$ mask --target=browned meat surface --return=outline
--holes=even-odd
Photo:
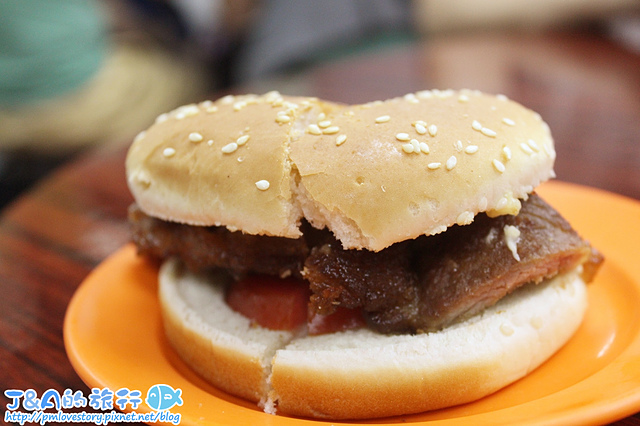
[[[456,226],[437,236],[419,238],[411,242],[396,245],[377,253],[362,251],[345,251],[335,242],[313,249],[305,264],[305,278],[309,280],[313,294],[311,300],[319,311],[331,312],[333,306],[361,307],[373,327],[382,332],[420,332],[437,330],[459,319],[472,315],[493,304],[516,288],[528,282],[537,282],[587,262],[595,269],[602,259],[556,211],[536,195],[532,195],[523,205],[519,216],[503,216],[492,219],[480,214],[471,225],[460,227]],[[516,245],[519,262],[507,245],[505,233],[505,225],[515,226],[520,233]],[[384,299],[379,296],[385,287],[393,289]],[[405,260],[396,261],[396,253]]]
[[[417,260],[420,270],[420,307],[418,315],[419,321],[413,325],[417,329],[431,330],[441,328],[459,318],[472,315],[493,304],[516,288],[528,282],[538,282],[588,262],[595,268],[602,260],[601,255],[593,250],[590,245],[579,236],[565,219],[537,195],[532,195],[517,216],[502,216],[492,219],[482,215],[467,229],[454,227],[450,236],[441,235],[431,243],[431,249],[423,251]],[[505,226],[515,226],[520,233],[517,242],[517,260],[507,245]]]
[[[362,308],[366,315],[383,316],[388,323],[399,324],[405,322],[405,318],[414,318],[417,312],[416,305],[419,295],[417,276],[413,268],[412,255],[413,242],[398,243],[378,253],[364,250],[343,250],[339,242],[333,241],[313,248],[305,264],[304,277],[309,281],[312,292],[311,305],[318,313],[331,314],[338,305],[351,309]],[[376,326],[383,321],[375,321]]]
[[[249,235],[213,227],[196,227],[170,223],[148,217],[134,207],[130,212],[134,240],[142,253],[161,258],[180,256],[191,269],[198,270],[214,267],[228,268],[237,276],[249,273],[263,273],[282,276],[290,274],[301,275],[309,281],[312,292],[310,306],[320,313],[330,314],[339,306],[355,309],[362,309],[372,328],[385,333],[414,333],[439,329],[459,319],[472,315],[493,304],[516,288],[528,282],[538,282],[559,272],[571,269],[582,263],[587,263],[585,269],[592,277],[603,258],[585,242],[557,212],[536,195],[532,195],[523,205],[519,216],[503,216],[492,219],[480,214],[472,224],[462,227],[454,226],[442,234],[399,243],[379,252],[344,250],[328,231],[317,231],[304,224],[304,238],[292,239]],[[508,225],[517,228],[519,238],[513,237],[515,254],[508,246],[504,228]]]
[[[309,250],[304,239],[294,239],[249,235],[238,232],[231,232],[221,227],[198,227],[164,221],[147,216],[133,204],[129,210],[129,218],[132,228],[132,238],[140,253],[154,258],[165,259],[173,256],[180,257],[190,270],[199,271],[212,267],[227,268],[237,276],[249,273],[259,273],[282,276],[299,273]]]

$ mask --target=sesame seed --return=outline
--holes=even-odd
[[[161,123],[167,121],[168,117],[169,119],[169,114],[165,113],[161,114],[155,119],[155,123]]]
[[[506,169],[504,164],[500,161],[496,159],[494,159],[493,162],[492,161],[494,167],[498,172],[503,173]]]
[[[454,156],[452,156],[447,160],[445,165],[447,170],[451,170],[455,167],[457,163],[457,158]]]
[[[473,222],[474,218],[474,213],[470,211],[464,211],[457,217],[456,222],[459,225],[467,225]]]
[[[458,97],[458,101],[462,103],[465,103],[469,101],[469,97],[466,95],[462,94]]]
[[[496,205],[496,208],[499,210],[504,209],[507,205],[509,201],[506,196],[502,196],[498,201]]]
[[[454,143],[454,148],[457,150],[455,151],[461,152],[463,149],[463,145],[462,141],[459,140]]]
[[[406,143],[402,145],[402,148],[404,152],[409,154],[414,152],[414,145],[410,143]]]
[[[320,135],[322,134],[322,130],[320,128],[317,124],[310,124],[307,128],[307,132],[314,135]]]
[[[332,125],[330,120],[324,120],[317,123],[320,128],[326,128]]]
[[[511,126],[515,126],[516,122],[509,118],[505,117],[502,120],[503,123],[508,125]]]
[[[536,142],[532,139],[528,139],[527,142],[527,143],[534,151],[539,152],[540,149]]]
[[[202,135],[203,134],[201,134],[197,132],[193,132],[189,134],[188,138],[190,141],[195,143],[200,142],[204,139]]]
[[[237,139],[235,143],[239,146],[243,145],[249,140],[250,136],[251,135],[244,134],[246,135],[241,136]]]
[[[234,109],[234,111],[239,111],[248,105],[246,101],[238,101],[240,102],[236,102],[233,107]]]
[[[288,101],[283,104],[288,111],[294,111],[298,109],[299,107],[299,105],[293,102],[290,102]]]
[[[396,136],[395,136],[398,141],[408,141],[410,140],[410,136],[406,133],[397,133]]]
[[[198,114],[200,110],[197,105],[192,104],[188,105],[187,105],[177,108],[175,118],[179,120]]]
[[[419,144],[420,150],[422,153],[427,154],[429,153],[429,148],[428,144],[424,142],[420,142]]]
[[[488,200],[486,197],[482,197],[478,205],[478,209],[481,211],[485,211],[487,209],[488,205]]]
[[[474,130],[481,131],[481,130],[483,127],[477,120],[473,120],[472,125],[472,127]]]
[[[273,101],[273,100],[281,98],[281,96],[279,92],[275,90],[273,90],[271,91],[266,93],[264,96],[267,102]]]
[[[145,137],[146,133],[146,131],[140,131],[142,132],[138,133],[134,139],[134,142],[137,142],[141,140]]]
[[[500,332],[505,336],[510,336],[514,334],[514,328],[507,324],[502,324],[500,327]]]
[[[266,98],[266,102],[272,105],[272,107],[276,107],[281,106],[284,101],[280,93],[276,92]]]
[[[468,145],[464,150],[465,153],[469,154],[473,154],[477,152],[478,150],[478,146],[476,145]]]
[[[322,130],[323,134],[334,134],[339,132],[340,128],[337,126],[331,126],[324,129]]]
[[[427,166],[427,168],[431,170],[435,170],[441,167],[441,163],[437,162],[432,162],[434,163],[429,163]]]
[[[433,93],[431,91],[427,90],[422,90],[416,93],[419,98],[426,99],[431,98],[433,97]]]
[[[319,114],[317,118],[318,121],[322,121],[326,119],[326,114],[322,112],[322,113]]]
[[[508,100],[508,97],[506,95],[502,94],[498,94],[497,96],[496,94],[496,98],[499,100],[504,101]]]
[[[232,142],[222,147],[221,151],[226,154],[229,154],[235,152],[238,148],[238,144],[234,142]]]
[[[405,100],[411,103],[419,103],[419,101],[416,96],[415,94],[411,93],[407,94],[404,97]]]
[[[190,104],[183,107],[182,110],[187,116],[192,116],[197,114],[201,111],[200,110],[195,104]]]
[[[375,119],[375,122],[379,124],[380,123],[384,123],[390,121],[390,116],[388,115],[382,115],[384,116],[380,116]]]
[[[215,142],[211,139],[212,140],[208,140],[207,143],[208,146],[212,146],[214,143]]]
[[[415,99],[416,97],[417,96],[413,93],[410,93],[406,94],[402,97],[406,100]]]
[[[270,186],[270,185],[269,181],[265,180],[260,180],[255,183],[255,184],[258,189],[263,191],[267,190]]]
[[[151,184],[152,183],[150,178],[146,172],[144,171],[140,171],[134,175],[134,177],[135,181],[143,186],[143,187],[148,188]]]
[[[536,329],[539,329],[543,327],[544,323],[542,319],[542,318],[535,316],[537,317],[532,318],[530,322],[531,326]]]
[[[281,123],[287,123],[291,121],[291,117],[285,114],[278,114],[275,120],[276,122]]]
[[[480,132],[486,136],[492,137],[496,137],[497,135],[498,134],[494,131],[488,128],[484,127],[482,127],[480,131]]]
[[[218,107],[214,105],[209,107],[208,107],[204,110],[208,113],[214,113],[218,111]]]
[[[234,102],[235,98],[233,95],[227,95],[220,99],[220,102],[223,104],[230,104]]]
[[[508,161],[511,160],[512,156],[512,154],[511,150],[508,146],[504,146],[503,149],[502,148],[504,158]]]
[[[336,141],[336,145],[339,146],[343,144],[346,141],[347,137],[345,134],[340,134],[342,135],[337,136]]]
[[[174,148],[168,147],[163,150],[163,155],[168,158],[173,156],[176,154],[176,150]]]
[[[531,147],[527,144],[523,142],[520,144],[521,149],[526,153],[533,156],[534,152]]]
[[[414,122],[413,121],[412,126],[420,125],[426,128],[428,123],[423,120],[418,120]]]
[[[418,134],[423,135],[427,133],[427,130],[425,126],[420,123],[416,123],[415,125],[415,129]]]
[[[450,89],[444,90],[440,90],[436,89],[433,91],[436,96],[442,99],[448,98],[452,96],[454,92]]]
[[[428,131],[431,136],[436,136],[438,129],[436,125],[435,124],[431,124],[428,128]]]

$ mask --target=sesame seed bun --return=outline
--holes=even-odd
[[[171,344],[189,365],[214,384],[227,392],[260,402],[266,411],[301,416],[338,419],[372,418],[422,412],[472,401],[494,392],[526,375],[555,353],[578,328],[586,309],[587,297],[585,284],[574,271],[537,285],[524,286],[478,316],[438,332],[418,335],[383,335],[364,329],[317,336],[297,337],[290,333],[269,330],[256,325],[227,306],[224,300],[223,280],[193,275],[172,260],[162,266],[160,274],[160,298],[165,328]]]
[[[129,187],[141,209],[151,216],[187,224],[222,226],[247,233],[296,238],[301,235],[299,226],[303,217],[318,228],[328,227],[346,248],[380,250],[398,241],[439,233],[454,224],[469,224],[479,211],[494,215],[518,213],[521,200],[543,181],[553,176],[554,146],[548,127],[537,114],[502,96],[490,96],[474,91],[424,91],[398,98],[354,106],[342,105],[311,98],[289,97],[273,92],[263,95],[228,96],[217,101],[185,106],[159,117],[151,127],[136,138],[127,156],[126,167]]]

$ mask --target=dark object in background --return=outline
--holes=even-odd
[[[36,182],[70,159],[69,154],[59,155],[45,155],[24,151],[12,151],[8,152],[0,152],[0,210],[16,198],[19,194],[33,186]]]

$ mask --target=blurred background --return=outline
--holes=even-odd
[[[151,124],[157,115],[180,105],[232,93],[278,90],[282,93],[313,96],[320,92],[329,100],[355,103],[399,95],[419,89],[429,89],[419,74],[426,68],[439,76],[440,89],[467,87],[492,92],[504,89],[494,56],[506,51],[519,56],[527,68],[538,68],[535,51],[521,52],[516,44],[498,52],[490,48],[504,41],[500,34],[521,34],[535,38],[550,31],[569,31],[573,34],[598,34],[640,55],[640,3],[636,0],[445,0],[5,0],[0,1],[0,209],[60,165],[97,146],[118,148],[129,144],[134,135]],[[340,78],[340,62],[352,57],[361,57],[361,75],[347,77],[361,87],[359,100],[331,90],[331,78]],[[367,62],[367,54],[389,51],[389,61],[397,60],[397,67],[411,67],[397,78]],[[459,62],[486,69],[481,80],[469,80]],[[332,65],[332,71],[309,83],[309,71]],[[455,50],[457,37],[473,38],[478,42]],[[428,46],[418,58],[413,56],[409,48],[417,43]],[[568,72],[560,61],[543,64],[559,73]],[[597,82],[607,94],[616,84]],[[571,53],[558,48],[558,56]],[[539,37],[541,49],[546,41]]]

